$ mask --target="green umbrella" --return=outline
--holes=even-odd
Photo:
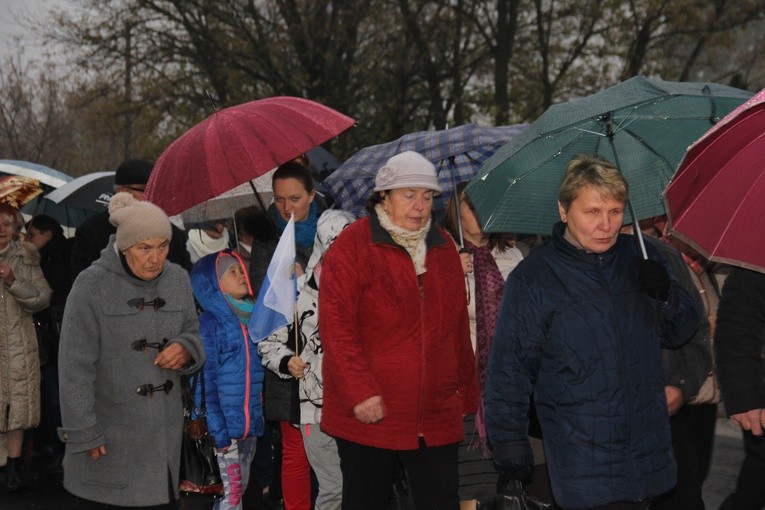
[[[589,96],[552,106],[537,119],[526,132],[502,147],[483,165],[465,190],[485,232],[507,232],[531,234],[550,234],[554,224],[558,221],[557,196],[566,165],[573,156],[584,153],[597,154],[615,163],[630,184],[630,203],[638,220],[665,214],[662,194],[689,146],[724,116],[752,96],[750,92],[727,86],[711,83],[670,82],[648,79],[638,76]],[[624,223],[632,223],[632,214],[626,213]]]

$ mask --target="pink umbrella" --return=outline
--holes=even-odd
[[[706,133],[689,148],[673,179],[664,192],[664,198],[669,219],[669,228],[672,235],[688,243],[710,260],[726,263],[765,272],[765,177],[765,88],[748,101],[734,110]]]
[[[188,130],[166,148],[157,161],[146,188],[146,198],[164,209],[168,215],[175,215],[207,200],[220,195],[267,172],[272,169],[305,153],[348,129],[355,123],[354,119],[313,101],[294,97],[273,97],[249,102],[217,111]]]

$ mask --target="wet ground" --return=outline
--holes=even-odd
[[[0,510],[74,510],[74,498],[62,488],[62,475],[56,468],[55,458],[37,453],[27,456],[25,464],[26,489],[17,493],[5,493],[0,488]],[[716,510],[724,499],[734,488],[737,474],[743,455],[743,449],[740,433],[728,420],[721,418],[718,422],[710,474],[704,488],[704,497],[707,510]],[[253,499],[248,502],[247,510],[266,510],[266,505]],[[0,481],[4,481],[1,474]]]

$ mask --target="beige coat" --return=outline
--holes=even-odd
[[[38,425],[40,418],[40,371],[37,339],[32,314],[47,307],[52,293],[39,265],[40,257],[33,245],[29,243],[12,241],[0,255],[0,261],[11,265],[16,281],[9,287],[0,282],[0,409],[4,410],[9,409],[8,414],[0,413],[0,432],[11,430],[32,428]]]

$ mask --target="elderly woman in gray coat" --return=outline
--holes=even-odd
[[[109,208],[111,222],[118,230],[94,264],[79,275],[68,298],[63,321],[59,361],[62,426],[59,435],[66,444],[64,463],[64,487],[78,498],[78,509],[108,508],[172,508],[178,498],[178,485],[183,416],[180,375],[193,373],[203,365],[204,354],[188,275],[181,267],[166,261],[171,233],[169,220],[162,210],[150,203],[136,200],[127,193],[118,193],[112,198]]]

